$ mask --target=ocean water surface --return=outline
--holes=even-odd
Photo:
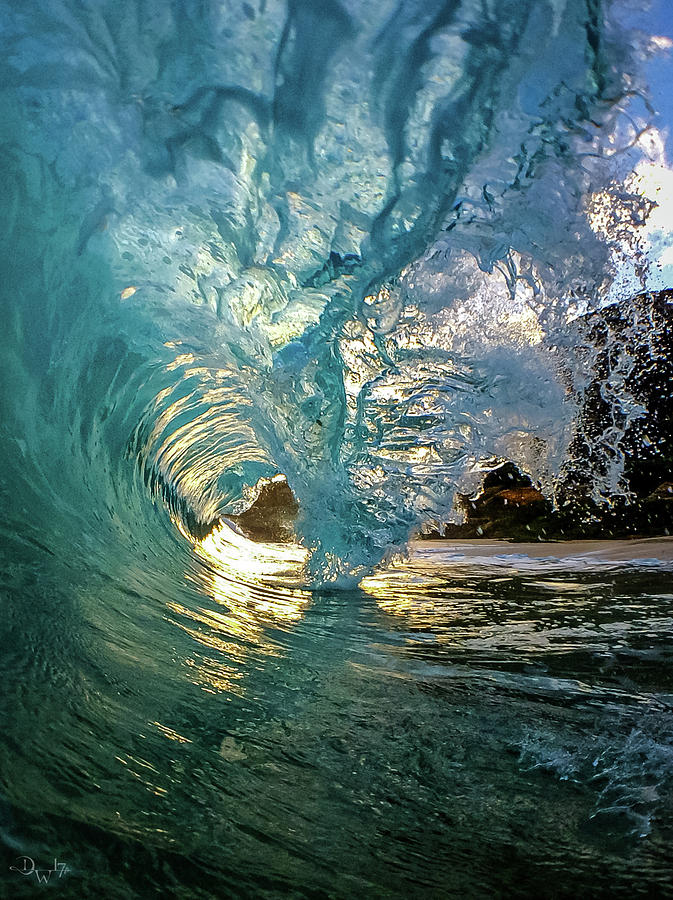
[[[553,500],[567,481],[585,398],[595,389],[596,354],[583,323],[609,305],[671,285],[668,73],[673,30],[665,3],[637,9],[624,0],[379,0],[116,0],[0,0],[0,178],[4,200],[0,289],[0,705],[0,890],[4,895],[234,897],[673,896],[673,551],[670,539],[525,545],[420,540],[417,535],[456,518],[455,494],[476,491],[488,468],[509,459]],[[611,411],[584,464],[592,498],[608,503],[626,492],[624,432],[647,412],[630,389],[641,334],[626,327],[598,390]],[[277,531],[253,535],[241,523],[271,486],[289,486],[296,502]]]

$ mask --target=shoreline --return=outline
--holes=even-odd
[[[410,558],[417,560],[426,556],[441,556],[451,563],[489,559],[500,562],[525,558],[531,559],[578,560],[588,562],[608,563],[645,561],[650,562],[673,563],[673,536],[643,538],[574,540],[562,541],[511,541],[504,539],[478,538],[470,539],[412,539],[409,544]]]

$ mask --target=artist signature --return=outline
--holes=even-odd
[[[43,884],[48,884],[53,875],[60,879],[68,872],[67,864],[54,859],[53,867],[49,868],[38,867],[33,859],[27,856],[20,856],[15,861],[15,865],[9,866],[10,870],[26,877],[34,876],[38,883]]]

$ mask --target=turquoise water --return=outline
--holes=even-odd
[[[3,7],[4,256],[3,415],[8,455],[35,496],[28,508],[70,502],[69,516],[109,515],[126,535],[145,528],[147,490],[134,484],[139,471],[152,495],[197,533],[251,503],[258,481],[283,472],[300,503],[299,535],[310,550],[314,583],[351,585],[391,547],[403,545],[413,528],[450,514],[455,490],[482,460],[506,455],[551,491],[565,457],[586,382],[586,357],[572,317],[607,298],[624,234],[642,214],[639,199],[617,186],[646,153],[630,133],[648,112],[632,95],[644,49],[600,3],[502,3],[488,13],[474,2],[384,3],[376,6],[273,2],[252,4],[40,3]],[[601,490],[619,489],[619,431],[606,434]],[[621,429],[638,412],[616,369],[610,380]],[[613,195],[625,220],[601,226],[600,198]]]
[[[0,675],[0,827],[2,891],[12,897],[53,889],[65,896],[482,896],[671,893],[671,544],[621,548],[604,557],[483,551],[481,556],[426,544],[403,561],[410,535],[450,518],[456,491],[474,490],[495,458],[509,458],[553,497],[589,382],[591,352],[577,322],[590,310],[651,284],[642,187],[628,178],[642,164],[665,170],[660,121],[647,103],[644,70],[667,48],[658,26],[632,33],[622,3],[424,1],[78,2],[0,3],[0,181],[3,187],[0,359]],[[623,493],[621,435],[643,411],[628,391],[629,333],[604,383],[614,416],[594,447],[596,497]],[[285,476],[299,503],[295,544],[255,544],[230,525],[278,475]],[[665,258],[670,236],[658,232],[656,250]]]
[[[358,591],[285,595],[214,575],[209,585],[177,580],[170,598],[128,571],[124,589],[89,572],[73,600],[72,574],[47,586],[27,564],[3,590],[9,610],[31,608],[31,617],[15,615],[3,624],[3,846],[9,867],[23,854],[45,869],[64,862],[68,870],[53,883],[64,896],[279,896],[633,896],[670,895],[673,769],[671,564],[644,557],[638,562],[545,560],[509,555],[507,546],[475,563],[457,551],[434,545],[405,563],[365,580]],[[34,896],[37,876],[5,870],[7,896]],[[647,551],[670,556],[670,543]]]

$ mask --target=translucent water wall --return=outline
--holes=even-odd
[[[247,2],[26,2],[1,4],[3,247],[2,412],[8,521],[34,519],[36,529],[77,534],[102,556],[110,538],[135,547],[202,537],[221,519],[240,513],[255,500],[261,481],[284,473],[299,503],[298,538],[308,552],[309,579],[338,584],[357,577],[424,523],[450,519],[456,488],[477,483],[480,468],[497,458],[512,459],[551,495],[566,458],[588,369],[575,319],[610,299],[625,251],[636,264],[622,296],[646,278],[637,234],[650,208],[628,174],[659,151],[637,65],[658,47],[620,25],[619,7],[599,0],[394,0],[251,0]],[[625,422],[640,412],[615,374],[610,390]],[[601,470],[602,490],[619,490],[619,452]]]

